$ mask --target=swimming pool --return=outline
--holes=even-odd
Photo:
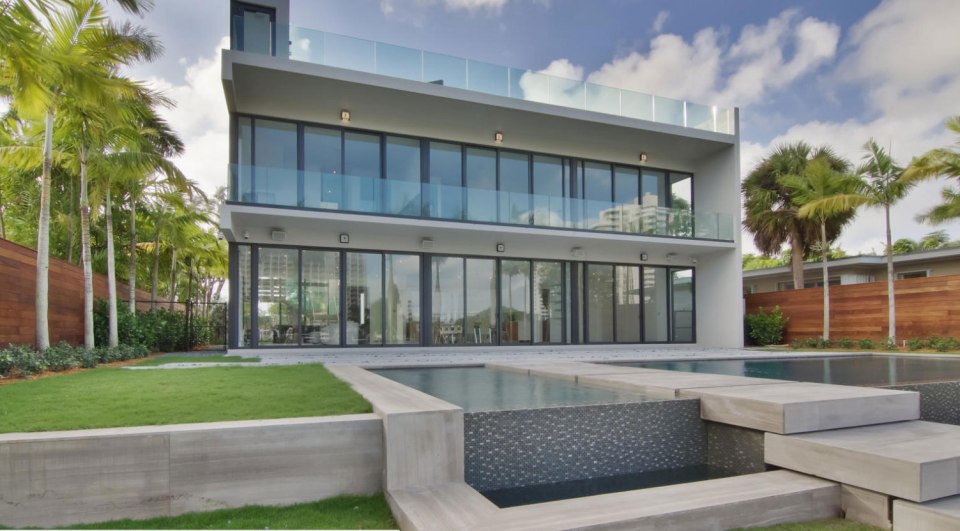
[[[689,372],[718,374],[832,384],[875,387],[960,381],[960,359],[924,357],[872,355],[864,356],[776,359],[726,360],[651,362],[622,364],[626,366]]]
[[[663,398],[652,398],[640,393],[579,385],[569,381],[480,367],[380,369],[373,372],[463,408],[467,412],[546,408],[553,407],[661,401]]]

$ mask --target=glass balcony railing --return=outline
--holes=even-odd
[[[256,31],[246,39],[275,39],[273,43],[243,42],[243,18],[234,17],[234,48],[259,53],[288,54],[290,59],[469,90],[493,95],[520,99],[727,134],[735,134],[734,113],[732,109],[705,105],[536,72],[352,37],[292,26],[279,26],[272,32]]]
[[[235,202],[270,206],[301,207],[357,213],[391,215],[430,219],[572,229],[725,241],[733,241],[734,221],[730,214],[699,212],[648,205],[615,203],[611,201],[602,201],[395,180],[321,172],[313,172],[243,165],[230,165],[229,199]]]

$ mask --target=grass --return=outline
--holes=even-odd
[[[118,368],[101,368],[60,376],[14,382],[0,386],[0,432],[24,432],[222,421],[333,415],[371,412],[371,406],[346,384],[333,376],[321,365],[264,367],[219,367],[161,370],[133,370]]]
[[[155,366],[178,363],[255,363],[260,361],[260,357],[254,357],[246,358],[239,356],[215,355],[193,356],[179,356],[172,355],[168,356],[157,356],[149,358],[136,364],[138,366]]]
[[[173,517],[163,517],[141,520],[121,520],[72,526],[65,529],[272,529],[394,529],[398,528],[382,495],[366,497],[356,496],[342,496],[315,502],[282,507],[250,506],[237,509],[225,509],[208,512],[190,513]]]
[[[784,524],[766,527],[756,528],[750,528],[750,531],[879,531],[879,528],[843,519],[830,519],[803,523],[791,524]]]

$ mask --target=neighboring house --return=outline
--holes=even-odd
[[[685,343],[729,347],[742,345],[738,111],[707,106],[291,26],[287,0],[232,1],[231,49],[222,51],[222,80],[230,117],[230,191],[220,221],[230,251],[231,348],[419,345],[423,346],[616,343]]]
[[[895,279],[916,278],[951,275],[960,275],[960,247],[893,255]],[[863,255],[832,260],[828,264],[828,272],[831,286],[887,281],[886,256]],[[745,293],[764,293],[794,289],[791,268],[786,266],[771,268],[743,271],[743,288]],[[822,262],[809,262],[804,264],[804,287],[823,287]]]

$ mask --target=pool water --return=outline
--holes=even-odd
[[[581,497],[685,483],[732,476],[736,474],[717,467],[701,464],[686,467],[572,481],[481,491],[484,496],[500,508],[504,508]]]
[[[659,401],[664,399],[648,397],[641,393],[578,385],[571,381],[479,367],[458,367],[452,368],[375,369],[375,373],[461,407],[467,412],[542,408],[562,406],[572,406]]]
[[[652,362],[624,364],[628,366],[689,372],[718,374],[857,386],[887,386],[952,381],[960,381],[960,359],[872,355],[867,356],[810,358],[696,361]]]

